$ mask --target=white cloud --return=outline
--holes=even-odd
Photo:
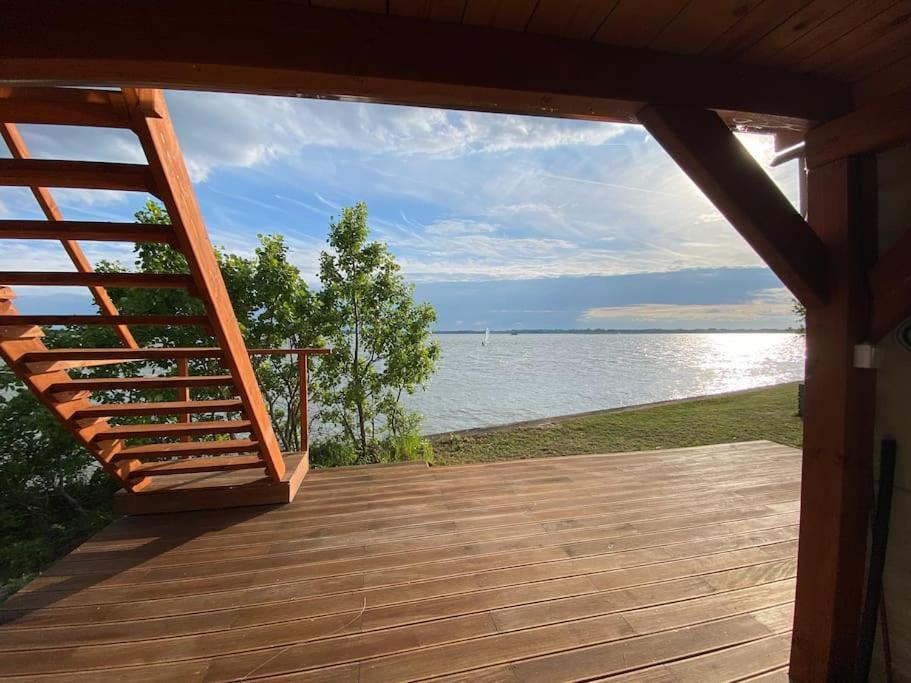
[[[595,146],[607,143],[622,131],[622,126],[551,119],[329,101],[232,94],[176,91],[167,93],[166,97],[191,176],[197,182],[205,181],[214,170],[221,167],[251,168],[276,159],[295,157],[306,146],[350,149],[369,154],[423,155],[446,158],[478,153],[531,149],[550,149],[561,146]],[[145,160],[135,137],[127,131],[50,126],[22,126],[30,148],[36,157],[47,157],[141,163]]]
[[[476,235],[496,232],[497,228],[495,226],[485,223],[462,219],[446,219],[427,226],[424,230],[424,235],[439,236]]]

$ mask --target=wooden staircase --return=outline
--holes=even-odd
[[[0,89],[0,131],[13,159],[0,159],[0,185],[30,187],[47,220],[0,220],[0,239],[59,239],[75,266],[74,272],[0,272],[0,355],[21,380],[124,489],[135,495],[124,507],[136,512],[290,501],[307,468],[306,453],[293,455],[286,468],[195,197],[161,91],[127,88],[120,91],[25,87]],[[31,159],[15,123],[68,125],[127,129],[136,134],[148,163],[133,164]],[[66,221],[49,192],[52,187],[142,191],[154,195],[167,207],[171,225]],[[167,243],[184,255],[190,271],[185,275],[162,273],[95,273],[79,244],[80,240]],[[106,291],[108,287],[181,288],[201,300],[204,316],[120,315]],[[14,285],[88,286],[100,310],[100,315],[22,315],[15,309]],[[205,328],[218,345],[211,348],[140,348],[129,328],[140,325],[193,325]],[[122,348],[46,348],[42,326],[53,325],[112,325]],[[174,389],[179,401],[112,403],[92,401],[105,392],[129,390],[131,397],[146,389]],[[172,359],[184,373],[167,376],[129,376],[131,363]],[[192,377],[186,373],[188,359],[213,359],[224,368],[224,374]],[[70,372],[105,365],[124,366],[120,377],[70,377]],[[233,398],[214,400],[190,400],[192,388],[225,387]],[[148,423],[113,425],[111,418],[148,417]],[[205,414],[204,421],[190,421],[193,414]]]

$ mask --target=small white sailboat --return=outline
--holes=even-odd
[[[482,341],[482,346],[486,346],[489,344],[490,334],[489,329],[488,327],[485,331],[484,337]]]

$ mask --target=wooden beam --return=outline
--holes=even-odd
[[[172,243],[173,233],[169,225],[149,225],[145,224],[91,221],[41,220],[8,220],[0,220],[0,238],[17,239],[49,239],[154,243]]]
[[[152,325],[157,326],[190,325],[208,327],[209,321],[206,316],[180,315],[147,315],[143,314],[131,315],[52,315],[42,314],[6,315],[0,314],[0,325],[30,324],[34,325],[51,326],[89,325],[93,326],[102,325]]]
[[[870,278],[873,294],[873,307],[871,341],[878,342],[896,326],[911,316],[911,228],[881,256],[871,271]]]
[[[75,411],[73,419],[82,419],[114,416],[121,417],[127,416],[174,415],[180,415],[194,413],[242,412],[243,403],[238,399],[228,399],[226,400],[177,401],[137,403],[88,405]]]
[[[0,273],[0,283],[15,285],[80,286],[90,287],[149,288],[184,288],[192,292],[195,286],[193,280],[188,275],[174,274],[140,273],[107,273],[91,272],[85,273],[65,272],[7,271]]]
[[[811,169],[848,156],[882,151],[911,142],[911,87],[897,94],[809,130],[806,137],[807,164]]]
[[[147,166],[138,164],[34,159],[23,160],[13,159],[0,159],[0,186],[51,187],[134,191],[155,194],[155,189]]]
[[[234,385],[233,378],[229,375],[206,376],[198,375],[189,377],[169,376],[113,377],[97,377],[81,379],[72,379],[51,385],[46,389],[51,393],[73,390],[77,391],[132,390],[191,387],[226,386]]]
[[[734,227],[757,252],[789,289],[806,305],[818,305],[827,299],[827,290],[825,270],[826,256],[822,242],[721,119],[714,112],[666,106],[650,105],[639,111],[639,120]]]
[[[161,0],[153,4],[110,0],[46,0],[37,6],[32,0],[6,0],[0,25],[0,81],[88,84],[97,83],[357,99],[393,103],[594,119],[629,120],[643,103],[656,101],[685,106],[754,113],[747,120],[762,126],[762,115],[788,117],[794,122],[829,119],[851,110],[849,86],[810,75],[753,65],[525,33],[404,17],[335,10],[282,0],[237,0],[227,13],[219,0]],[[167,36],[167,40],[136,40],[136,26],[146,35]]]
[[[38,351],[26,354],[23,360],[27,362],[45,362],[63,360],[103,360],[122,359],[167,360],[179,358],[221,358],[225,354],[222,349],[215,347],[146,347],[137,349],[105,348],[60,348]]]
[[[245,420],[220,420],[212,421],[185,423],[144,423],[129,425],[119,425],[100,431],[94,435],[93,442],[116,439],[172,437],[196,435],[227,434],[250,432],[250,422]]]
[[[130,122],[121,93],[117,91],[74,88],[33,87],[0,87],[0,122],[31,124],[45,124],[121,128],[130,128]]]
[[[130,477],[169,475],[177,475],[193,473],[232,471],[243,469],[263,469],[264,462],[255,456],[228,456],[213,458],[194,458],[174,461],[154,462],[143,463],[130,469]],[[229,440],[218,442],[209,442],[215,444],[231,444]]]
[[[186,260],[189,271],[211,323],[211,331],[224,353],[223,363],[233,376],[236,395],[243,401],[245,415],[250,420],[253,439],[259,444],[261,456],[269,476],[275,481],[280,481],[284,473],[284,461],[235,313],[200,210],[175,132],[170,121],[162,91],[125,88],[123,93],[132,117],[133,127],[148,160],[153,177],[172,224],[176,243]],[[160,113],[160,119],[146,114],[150,109]]]
[[[790,675],[795,682],[851,680],[861,613],[867,551],[866,545],[873,484],[872,472],[874,436],[875,370],[854,368],[854,346],[869,339],[869,289],[866,275],[873,256],[876,222],[875,170],[867,160],[840,160],[810,171],[808,199],[809,221],[831,255],[828,273],[830,297],[826,304],[807,308],[807,346],[805,416],[801,489],[801,510],[796,597]]]

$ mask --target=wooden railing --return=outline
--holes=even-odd
[[[280,355],[297,355],[299,385],[300,437],[300,451],[307,451],[309,446],[309,396],[308,391],[309,379],[308,360],[310,356],[326,355],[330,353],[330,348],[308,348],[268,349],[255,348],[246,350],[250,356],[265,355],[273,356]],[[176,358],[177,376],[189,376],[188,358]],[[190,401],[190,388],[180,388],[178,392],[178,401]],[[190,423],[190,414],[180,415],[178,421]],[[182,437],[181,440],[187,441],[190,437]]]

